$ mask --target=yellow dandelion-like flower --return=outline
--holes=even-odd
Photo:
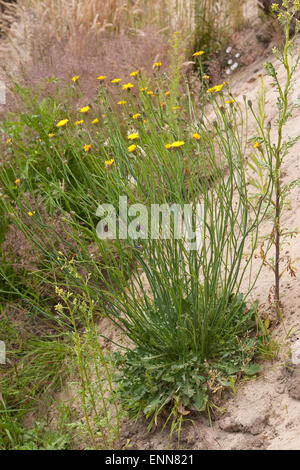
[[[15,181],[16,186],[19,186],[21,182],[20,178],[17,178]]]
[[[147,95],[151,96],[154,95],[154,92],[150,90],[148,92],[147,90]]]
[[[197,133],[195,133],[191,136],[196,140],[200,140],[201,139],[201,135]]]
[[[166,144],[165,147],[168,149],[174,148],[178,148],[184,145],[186,143],[183,141],[174,141],[174,142],[170,144]]]
[[[139,75],[139,70],[137,70],[131,73],[130,74],[131,77],[137,77],[138,73]]]
[[[155,62],[154,65],[155,68],[160,68],[162,66],[162,62],[161,61],[159,62]]]
[[[133,84],[129,82],[129,83],[123,85],[122,88],[124,90],[131,91],[129,90],[135,86]]]
[[[96,118],[92,121],[90,122],[93,124],[97,124],[99,122],[98,118]]]
[[[9,145],[12,141],[11,137],[10,139],[9,137],[6,141],[6,145]]]
[[[205,52],[201,50],[196,52],[193,54],[193,58],[194,57],[202,56],[204,53]]]
[[[218,85],[214,87],[215,91],[217,92],[221,91],[224,86],[224,84],[220,84],[222,85]]]
[[[133,152],[137,149],[137,145],[133,144],[129,146],[128,149],[129,152]]]
[[[92,146],[91,144],[87,144],[85,145],[84,146],[84,151],[87,152],[91,150]]]
[[[35,213],[35,211],[31,211],[33,212],[29,211],[28,214],[28,216],[32,217]]]
[[[139,113],[137,113],[133,115],[132,118],[136,120],[138,120],[141,116],[141,114]]]
[[[77,75],[78,76],[73,76],[71,80],[74,82],[72,83],[76,83],[78,81],[80,77]]]
[[[48,136],[50,138],[52,138],[56,135],[53,133],[49,133]]]
[[[114,162],[114,159],[109,160],[105,161],[105,166],[109,168],[110,167],[111,167]]]
[[[254,146],[253,144],[253,148],[260,148],[261,146],[258,142],[255,142]]]
[[[59,121],[56,125],[56,127],[62,127],[66,125],[69,121],[68,119],[66,119]]]
[[[231,104],[235,103],[235,100],[233,99],[229,99],[231,100],[226,100],[225,103],[227,104]]]
[[[137,133],[132,133],[134,134],[129,134],[127,138],[129,139],[127,140],[135,140],[139,139],[139,134]]]
[[[128,102],[123,100],[122,101],[118,101],[118,103],[116,104],[120,105],[124,105]]]
[[[210,78],[210,76],[205,74],[204,76],[203,74],[203,79],[205,80],[209,80]]]
[[[165,94],[165,96],[169,96],[170,95],[170,91],[166,91]]]
[[[76,120],[74,124],[77,126],[82,124],[85,122],[82,120],[78,120],[77,122]]]
[[[112,84],[116,84],[120,83],[122,79],[120,78],[116,78],[112,80],[111,81]]]
[[[108,76],[100,75],[101,76],[97,77],[97,80],[102,81],[104,81],[107,77]]]
[[[90,109],[90,108],[87,104],[87,106],[81,108],[80,111],[82,113],[87,113]]]
[[[140,87],[140,92],[144,92],[147,91],[148,87],[142,87],[141,89]]]

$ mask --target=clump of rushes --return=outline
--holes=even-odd
[[[188,92],[180,97],[180,67],[175,56],[170,74],[161,74],[159,61],[150,86],[156,91],[149,95],[149,80],[140,73],[135,76],[134,93],[129,85],[117,87],[118,96],[111,94],[104,83],[92,105],[80,109],[90,117],[79,126],[71,125],[65,117],[55,138],[48,139],[60,119],[61,108],[55,99],[47,99],[18,123],[5,122],[5,133],[13,138],[15,159],[0,174],[5,196],[2,200],[3,208],[25,235],[39,255],[40,268],[47,276],[50,285],[66,285],[72,295],[83,293],[121,330],[133,347],[123,347],[124,354],[119,354],[120,375],[117,379],[120,397],[128,410],[134,417],[143,412],[150,420],[150,428],[162,411],[178,432],[183,418],[192,410],[206,410],[213,406],[215,392],[221,387],[232,387],[240,375],[251,376],[259,370],[252,362],[261,339],[255,306],[247,306],[246,300],[257,278],[250,276],[246,287],[241,285],[249,271],[257,244],[258,228],[268,209],[267,195],[271,188],[272,180],[268,181],[266,193],[256,205],[249,202],[244,162],[246,147],[247,109],[235,102],[229,106],[225,102],[233,99],[227,84],[218,85],[213,92],[205,93],[209,114],[199,117],[199,103]],[[191,219],[186,215],[184,221],[193,225],[199,236],[193,249],[189,249],[194,240],[189,238],[185,231],[179,239],[171,222],[169,238],[165,225],[152,226],[148,218],[154,206],[167,204],[181,211],[187,203],[192,209]],[[130,236],[111,240],[114,230],[110,220],[103,221],[107,240],[99,239],[95,230],[100,216],[97,210],[99,204],[110,203],[116,208],[116,219],[119,215],[119,196],[127,196],[128,205],[132,205],[126,220]],[[91,122],[93,112],[101,119],[101,133]],[[56,220],[58,216],[64,221],[63,232],[56,231]],[[71,270],[62,265],[61,258],[73,260]],[[135,220],[139,212],[147,209],[143,222]],[[145,236],[146,226],[157,235],[149,239]],[[28,220],[28,212],[33,206],[36,214]],[[174,52],[178,51],[178,34],[174,39]],[[201,208],[201,221],[195,217],[199,204]],[[23,185],[15,186],[15,178],[20,178]],[[125,106],[117,106],[121,101],[127,101]],[[247,257],[243,253],[247,243]],[[76,322],[71,322],[75,332]]]
[[[272,128],[269,122],[266,126],[265,120],[264,99],[260,100],[262,105],[258,113],[254,110],[251,101],[249,105],[258,125],[253,147],[259,155],[257,159],[252,159],[251,169],[261,176],[267,172],[272,176],[274,184],[274,192],[270,195],[272,207],[273,228],[268,241],[275,247],[275,257],[268,259],[262,247],[261,254],[265,264],[274,272],[275,281],[273,289],[275,307],[278,320],[282,319],[282,308],[280,290],[280,281],[285,271],[295,278],[294,264],[289,255],[282,254],[282,248],[285,241],[294,236],[296,231],[282,226],[281,220],[286,200],[292,188],[300,185],[300,180],[297,179],[287,184],[282,184],[282,166],[290,148],[297,143],[300,137],[284,139],[283,131],[294,109],[298,107],[298,104],[290,104],[290,94],[294,86],[293,78],[300,60],[300,54],[295,58],[295,41],[300,29],[299,21],[297,21],[294,34],[291,34],[291,25],[295,16],[300,9],[300,1],[284,1],[280,9],[277,3],[273,4],[272,9],[277,15],[284,32],[285,38],[284,46],[280,49],[274,48],[273,52],[276,59],[284,66],[285,74],[285,83],[280,83],[276,68],[271,62],[267,62],[265,66],[267,73],[272,79],[272,85],[278,93],[277,103],[278,115],[276,122],[276,140],[272,141],[270,133]],[[262,185],[263,193],[265,185]]]

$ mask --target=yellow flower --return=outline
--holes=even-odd
[[[129,82],[129,83],[123,85],[122,88],[124,90],[131,91],[129,90],[135,86],[133,84]]]
[[[154,65],[154,67],[159,68],[161,67],[162,63],[163,62],[155,62]]]
[[[174,148],[178,148],[184,145],[186,143],[183,141],[174,141],[174,142],[170,144],[166,144],[165,147],[168,149]]]
[[[261,146],[258,142],[255,142],[254,146],[253,144],[253,148],[260,148]]]
[[[148,93],[147,94],[150,96],[154,95],[154,92],[150,90],[146,92]]]
[[[117,78],[110,81],[112,82],[110,83],[117,84],[123,79],[119,78]]]
[[[201,138],[200,134],[196,133],[195,133],[191,136],[196,140],[200,140]]]
[[[235,100],[233,99],[229,100],[226,100],[225,103],[227,104],[231,104],[235,103]]]
[[[80,110],[81,113],[87,113],[89,111],[90,107],[88,106],[84,106],[86,107],[82,107]]]
[[[140,92],[144,92],[149,88],[147,87],[142,87],[141,89],[140,87]]]
[[[137,113],[132,116],[134,120],[135,119],[136,120],[140,118],[141,116],[141,114],[139,113]]]
[[[130,72],[130,76],[135,77],[139,74],[139,70],[135,71],[131,73]]]
[[[35,213],[35,211],[31,212],[30,210],[28,213],[28,216],[32,217]]]
[[[6,141],[6,145],[9,145],[12,141],[11,137],[10,139],[9,137]]]
[[[136,150],[137,146],[134,144],[133,144],[129,146],[128,149],[129,152],[134,152]]]
[[[96,78],[100,81],[104,81],[107,77],[108,76],[104,76],[104,74],[102,77],[102,75]]]
[[[203,75],[203,79],[205,80],[209,80],[210,78],[210,76],[208,75]]]
[[[20,178],[18,178],[15,180],[15,184],[18,186],[19,186],[21,182]]]
[[[218,85],[214,87],[215,91],[217,92],[221,91],[224,85],[222,84],[220,85]]]
[[[73,76],[72,79],[73,82],[76,83],[80,77],[78,76]]]
[[[194,53],[193,56],[195,57],[200,56],[204,54],[204,51],[198,51]]]
[[[166,91],[165,94],[165,96],[169,96],[170,95],[170,91]]]
[[[76,126],[80,125],[85,121],[81,120],[79,120],[74,123]]]
[[[109,160],[105,161],[106,168],[107,167],[111,167],[114,162],[114,159]]]
[[[127,136],[128,140],[135,140],[139,139],[139,135],[138,133],[134,133]]]
[[[57,127],[62,127],[66,125],[69,121],[68,119],[64,119],[64,120],[59,121],[56,126]]]
[[[56,135],[54,133],[50,133],[48,134],[49,138],[52,138]]]
[[[90,122],[93,124],[97,124],[99,122],[98,118],[96,118],[92,121]]]
[[[207,93],[220,92],[224,86],[224,84],[219,84],[221,85],[214,86],[213,88],[209,88],[207,91]]]
[[[91,150],[92,146],[91,144],[87,144],[85,145],[84,146],[84,151],[87,152]]]
[[[120,105],[124,105],[128,102],[126,101],[120,101],[116,104]]]

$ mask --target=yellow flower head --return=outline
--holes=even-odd
[[[32,217],[35,213],[35,211],[31,211],[33,212],[29,211],[28,214],[28,216]]]
[[[148,90],[150,91],[147,91],[147,95],[151,96],[155,94],[154,93],[152,90]]]
[[[222,91],[222,89],[224,86],[224,84],[220,84],[220,85],[215,86],[212,88],[207,89],[207,93],[211,93],[218,92]]]
[[[90,122],[93,124],[97,124],[99,122],[98,118],[96,118],[92,121]]]
[[[139,134],[137,133],[132,133],[134,134],[129,134],[127,138],[129,139],[127,140],[135,140],[139,139]]]
[[[170,91],[166,91],[165,94],[165,96],[169,96],[170,95]]]
[[[79,79],[81,77],[77,76],[73,76],[72,79],[73,83],[76,83]]]
[[[142,87],[141,89],[140,87],[140,92],[144,92],[147,91],[148,87]]]
[[[68,119],[64,119],[64,120],[59,121],[56,126],[57,127],[62,127],[66,125],[69,121]]]
[[[227,104],[231,104],[235,103],[235,100],[233,99],[229,99],[231,100],[226,100],[225,103]]]
[[[132,118],[136,120],[138,120],[141,116],[141,114],[139,113],[137,113],[133,115]]]
[[[12,141],[11,137],[10,139],[9,137],[6,141],[6,145],[9,145]]]
[[[202,51],[198,51],[193,54],[194,57],[202,56],[204,53],[204,51],[200,50]]]
[[[203,79],[205,80],[209,80],[210,78],[210,76],[205,74],[204,76],[203,74]]]
[[[128,149],[129,152],[134,152],[136,150],[137,146],[138,145],[133,144],[129,146]]]
[[[80,110],[81,113],[87,113],[89,111],[90,107],[88,106],[84,106],[86,107],[82,107]]]
[[[87,152],[91,150],[92,146],[91,144],[87,144],[85,145],[84,146],[84,151]]]
[[[195,133],[191,136],[196,140],[200,140],[201,139],[201,135],[197,133]]]
[[[120,81],[123,79],[119,78],[118,78],[111,80],[112,85],[113,84],[117,84],[121,82]]]
[[[133,84],[129,82],[129,83],[123,85],[122,88],[124,90],[131,91],[129,90],[135,86]]]
[[[254,146],[253,144],[253,148],[260,148],[261,146],[258,142],[255,142]]]
[[[108,76],[104,76],[104,74],[102,77],[102,75],[96,78],[100,81],[104,81],[107,77]]]
[[[83,120],[79,120],[74,123],[76,126],[83,124],[84,121]]]
[[[155,62],[154,65],[155,68],[160,68],[162,66],[162,62]]]
[[[170,144],[166,144],[165,147],[168,149],[174,148],[178,148],[184,145],[186,143],[183,141],[174,141],[174,142]]]
[[[105,165],[107,168],[111,167],[114,162],[114,159],[109,160],[105,161]]]
[[[21,182],[20,178],[17,178],[15,181],[16,186],[19,186]]]
[[[118,103],[116,104],[120,105],[124,105],[128,102],[126,101],[122,100],[124,101],[118,101]]]
[[[49,138],[52,138],[56,135],[54,133],[50,133],[48,134]]]
[[[135,71],[131,73],[130,72],[130,76],[135,77],[137,77],[138,73],[139,75],[139,70],[137,70]]]

